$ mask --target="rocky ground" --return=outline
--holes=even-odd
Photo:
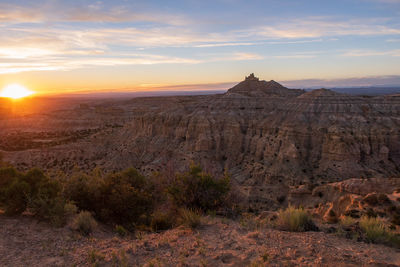
[[[340,237],[333,233],[316,232],[294,233],[265,228],[256,229],[247,227],[238,222],[220,218],[203,218],[203,224],[197,229],[193,230],[182,227],[159,233],[138,232],[127,237],[119,237],[106,227],[100,225],[91,237],[87,238],[68,228],[52,228],[47,224],[39,222],[27,215],[15,218],[6,217],[0,214],[0,266],[7,266],[188,266],[400,266],[400,250],[382,245],[368,244],[347,239]]]

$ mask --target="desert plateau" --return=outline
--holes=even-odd
[[[176,267],[353,266],[392,267],[400,265],[400,0],[343,0],[329,1],[307,0],[202,0],[147,0],[69,0],[0,0],[0,267]]]

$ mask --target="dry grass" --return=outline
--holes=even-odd
[[[310,216],[309,215],[304,209],[300,208],[295,208],[291,206],[290,206],[285,210],[283,210],[279,211],[278,216],[276,223],[276,225],[279,229],[287,231],[300,232],[305,231],[312,230],[314,224],[313,223]]]
[[[377,218],[373,218],[365,216],[363,216],[360,220],[359,224],[361,229],[365,234],[367,239],[372,242],[377,243],[381,243],[397,247],[400,247],[400,236],[395,234],[391,231],[387,230],[384,223],[381,219]]]
[[[97,223],[89,211],[82,211],[78,214],[77,214],[73,221],[72,225],[74,229],[79,231],[80,233],[84,235],[88,235],[93,232],[93,230],[97,227]]]
[[[181,224],[189,227],[192,229],[194,229],[200,226],[202,222],[202,218],[200,212],[196,210],[188,209],[181,209],[179,214],[180,218]]]
[[[354,218],[347,216],[345,216],[341,218],[340,223],[342,226],[347,227],[348,227],[355,224],[357,222]]]

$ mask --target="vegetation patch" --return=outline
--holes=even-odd
[[[171,197],[175,205],[179,207],[185,207],[191,209],[198,209],[204,211],[214,210],[223,206],[230,190],[230,177],[227,175],[220,179],[215,178],[211,175],[203,172],[200,166],[192,165],[189,171],[185,173],[176,175],[176,177],[170,186],[168,187],[167,191]]]
[[[171,180],[161,176],[158,181],[141,175],[136,169],[131,169],[106,175],[98,171],[94,171],[88,174],[78,173],[64,179],[51,179],[40,170],[34,169],[25,173],[19,172],[12,167],[0,168],[0,205],[8,215],[16,215],[28,211],[41,220],[48,221],[57,226],[62,226],[72,220],[73,228],[88,236],[96,226],[96,220],[115,226],[115,230],[120,236],[125,236],[127,231],[133,231],[139,229],[158,231],[166,230],[180,224],[193,228],[199,227],[201,221],[201,217],[204,212],[214,212],[218,209],[225,207],[230,189],[230,180],[228,176],[218,179],[209,174],[204,173],[200,167],[193,165],[188,172],[175,175]]]
[[[314,231],[318,230],[311,218],[309,214],[302,208],[295,208],[290,205],[287,209],[279,211],[276,221],[276,225],[279,229],[287,231],[299,232],[308,231]]]
[[[179,214],[179,218],[180,224],[184,225],[193,229],[194,229],[200,226],[201,224],[201,213],[198,211],[192,209],[188,209],[184,208],[180,210]]]
[[[384,223],[381,219],[377,218],[373,218],[365,216],[363,216],[360,220],[359,224],[361,229],[365,234],[368,241],[375,243],[381,243],[391,245],[396,247],[400,247],[400,236],[387,229]]]
[[[97,223],[89,211],[82,211],[78,214],[77,214],[73,221],[73,228],[78,231],[82,234],[86,236],[92,233],[97,226]]]

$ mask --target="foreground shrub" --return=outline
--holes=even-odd
[[[0,170],[0,200],[5,209],[6,214],[13,215],[20,214],[26,210],[29,202],[36,198],[39,186],[41,182],[45,182],[48,178],[44,176],[42,172],[36,169],[30,171],[25,174],[18,172],[13,168],[5,168]]]
[[[97,222],[95,220],[92,216],[90,212],[86,211],[81,211],[80,213],[76,215],[73,221],[72,228],[78,231],[82,234],[86,236],[92,233],[96,227],[97,226]]]
[[[194,209],[199,209],[203,211],[213,210],[222,207],[230,189],[230,179],[228,175],[220,179],[215,178],[212,176],[203,172],[200,166],[192,165],[189,171],[183,174],[178,174],[167,190],[176,206],[179,207],[184,207]]]
[[[368,241],[376,243],[382,243],[400,248],[400,236],[392,232],[387,230],[382,220],[378,218],[371,218],[364,215],[360,220],[359,224],[361,229],[365,234]]]
[[[101,189],[104,183],[104,179],[101,177],[94,174],[90,175],[82,174],[75,174],[64,182],[64,189],[63,194],[65,198],[69,200],[74,202],[77,207],[81,210],[85,210],[94,211],[98,209],[98,206],[102,204],[98,202],[101,197]]]
[[[134,169],[129,169],[123,172],[107,176],[102,191],[102,206],[100,215],[103,220],[113,221],[122,225],[127,222],[138,223],[141,217],[145,216],[146,217],[150,215],[153,209],[152,193],[150,190],[150,186],[145,177],[138,173],[138,171]]]
[[[230,192],[230,180],[228,176],[218,179],[203,172],[199,166],[191,166],[190,171],[177,175],[156,183],[154,179],[148,179],[140,174],[137,170],[131,169],[107,175],[95,171],[89,174],[78,174],[68,178],[58,180],[49,178],[40,170],[34,169],[25,173],[19,172],[12,168],[0,168],[0,204],[7,214],[19,214],[25,211],[29,211],[39,219],[48,221],[57,226],[62,226],[73,218],[73,226],[84,234],[89,234],[96,223],[94,219],[113,225],[118,225],[124,229],[130,230],[151,228],[156,231],[169,229],[180,223],[193,228],[199,225],[202,212],[219,210],[223,207],[228,207],[227,202]],[[161,205],[165,210],[160,212]],[[156,206],[158,211],[152,212]],[[231,200],[230,206],[235,206]],[[85,211],[77,214],[78,210]]]
[[[35,196],[31,198],[28,204],[29,209],[34,215],[40,219],[50,221],[53,225],[60,226],[64,225],[65,221],[65,212],[64,208],[66,203],[65,199],[61,195],[61,186],[59,182],[46,178],[39,184]]]
[[[41,198],[35,199],[31,205],[30,211],[38,218],[50,222],[53,226],[57,226],[59,227],[63,226],[66,222],[66,215],[65,208],[66,200],[61,197],[57,197],[53,198]]]
[[[111,222],[131,228],[145,217],[149,217],[153,208],[153,202],[151,188],[148,180],[134,169],[128,169],[128,170],[109,175],[104,178],[97,174],[85,175],[78,175],[66,182],[64,194],[67,199],[74,202],[82,210],[87,210],[93,212],[96,218],[104,222]]]
[[[311,219],[308,213],[301,208],[295,208],[290,206],[285,210],[279,211],[276,222],[277,227],[282,230],[295,232],[310,231],[317,230],[317,228]]]
[[[6,214],[12,215],[16,215],[28,210],[40,219],[47,220],[57,225],[62,225],[64,221],[64,208],[65,202],[61,195],[61,186],[58,181],[50,179],[41,171],[37,169],[30,170],[26,173],[21,173],[12,168],[0,169],[0,203],[4,206]]]
[[[6,202],[6,192],[10,185],[17,179],[20,174],[13,168],[9,167],[10,168],[0,168],[0,203],[4,203],[5,200]]]
[[[5,189],[5,202],[3,203],[5,207],[5,213],[8,215],[15,215],[23,213],[26,210],[29,198],[31,194],[30,186],[25,181],[15,180],[10,186]]]

